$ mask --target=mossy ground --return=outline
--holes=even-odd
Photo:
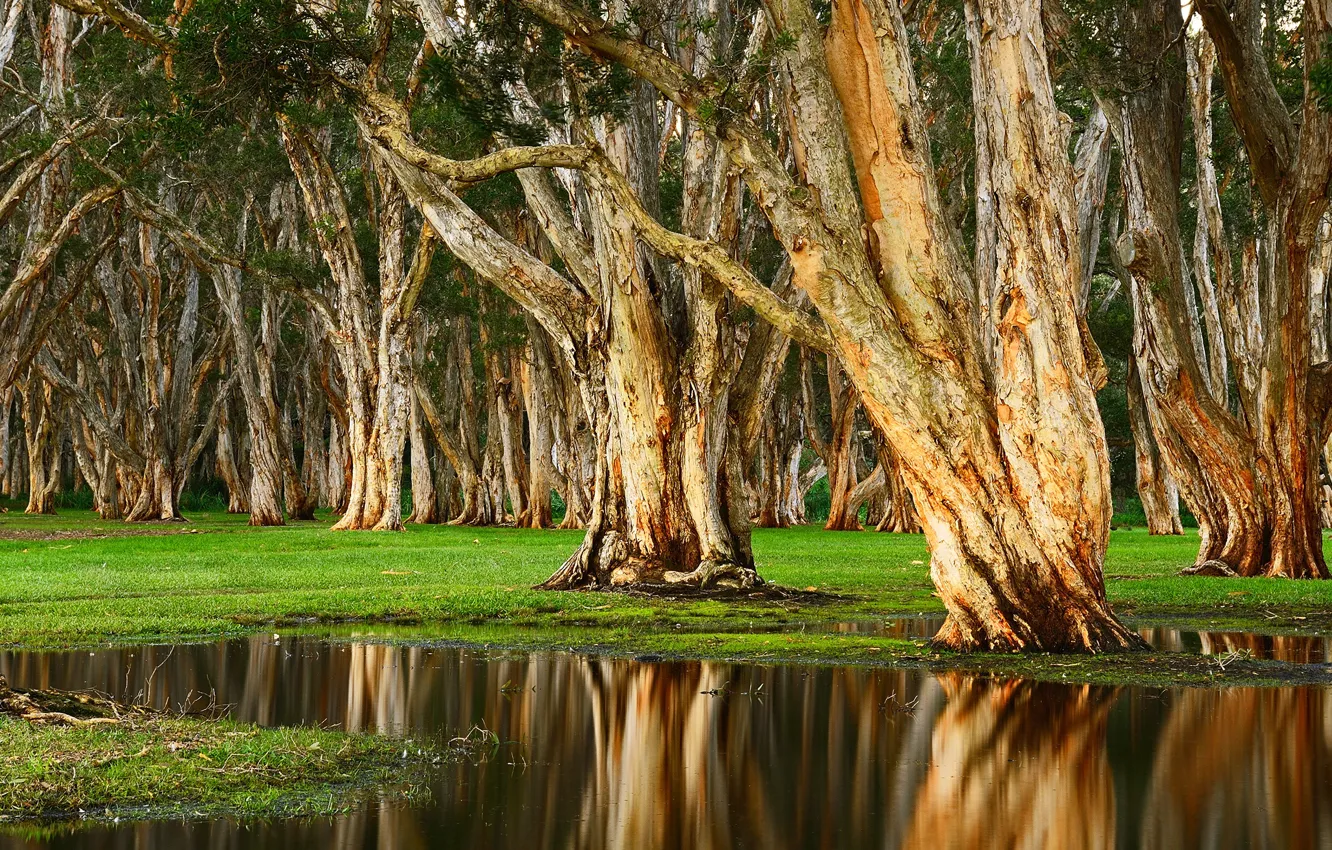
[[[131,709],[88,711],[66,695],[35,693],[45,708],[75,712],[76,720],[86,724],[86,717],[113,717],[115,722],[99,725],[46,724],[0,713],[0,822],[9,831],[24,824],[96,820],[217,816],[257,817],[331,814],[347,808],[359,794],[372,792],[388,798],[411,798],[424,792],[422,767],[444,756],[445,750],[378,736],[311,728],[263,728],[222,719],[183,716]]]
[[[136,526],[102,521],[89,512],[69,511],[53,518],[7,514],[0,521],[0,645],[52,648],[127,641],[203,639],[278,627],[324,628],[339,622],[416,624],[413,640],[448,640],[532,648],[574,647],[624,654],[833,663],[896,663],[988,669],[1056,679],[1194,683],[1225,681],[1301,681],[1326,675],[1318,668],[1238,660],[1222,670],[1211,660],[1166,653],[1074,660],[1037,656],[955,656],[933,652],[920,642],[828,631],[830,624],[944,613],[931,588],[923,536],[825,532],[817,528],[754,531],[754,547],[762,575],[782,586],[820,591],[818,603],[711,599],[676,601],[622,594],[540,592],[533,590],[579,543],[581,532],[413,525],[404,533],[332,533],[330,517],[280,528],[251,529],[239,515],[197,514],[187,523]],[[1134,625],[1314,635],[1332,630],[1332,583],[1279,580],[1187,578],[1177,575],[1196,555],[1196,534],[1160,539],[1137,529],[1113,532],[1106,568],[1108,594],[1117,611]]]

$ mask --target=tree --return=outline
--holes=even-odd
[[[1298,133],[1277,91],[1261,43],[1263,16],[1256,3],[1241,2],[1231,12],[1220,3],[1202,2],[1196,8],[1217,50],[1231,115],[1246,150],[1266,232],[1262,240],[1271,278],[1260,284],[1258,274],[1233,274],[1210,151],[1211,48],[1205,38],[1194,43],[1186,63],[1184,25],[1177,7],[1145,0],[1126,7],[1124,36],[1134,65],[1153,69],[1145,82],[1126,96],[1123,114],[1124,177],[1129,227],[1120,243],[1132,280],[1138,321],[1134,344],[1150,408],[1160,412],[1152,427],[1163,457],[1200,524],[1202,540],[1196,571],[1211,574],[1325,578],[1317,474],[1327,406],[1320,369],[1311,364],[1310,261],[1327,203],[1327,182],[1332,163],[1332,119],[1318,108],[1309,75],[1321,58],[1328,31],[1326,5],[1308,2],[1301,19],[1305,93]],[[1179,226],[1178,206],[1185,111],[1191,104],[1197,154],[1199,222],[1194,264],[1199,273],[1209,345],[1205,347]],[[1235,412],[1227,407],[1226,356],[1239,394]],[[1186,83],[1186,65],[1194,70],[1193,80]]]
[[[630,68],[706,128],[750,187],[792,262],[795,279],[824,319],[871,420],[882,429],[902,465],[932,547],[932,576],[950,613],[937,641],[954,648],[1100,650],[1138,646],[1139,640],[1115,620],[1105,600],[1100,569],[1109,525],[1108,462],[1076,300],[1081,287],[1081,259],[1067,235],[1077,233],[1073,174],[1053,98],[1038,4],[1017,7],[981,0],[967,4],[978,143],[978,253],[973,276],[937,192],[901,14],[896,4],[835,2],[825,44],[811,6],[798,0],[771,2],[766,10],[785,47],[776,61],[789,80],[793,134],[802,160],[794,179],[744,112],[718,100],[722,89],[616,33],[614,26],[555,0],[523,0],[522,4],[587,51]],[[789,315],[789,306],[768,304],[768,314]],[[843,166],[854,161],[859,192]]]

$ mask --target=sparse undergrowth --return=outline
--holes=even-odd
[[[0,678],[0,824],[155,817],[315,815],[342,811],[364,792],[408,799],[427,792],[418,777],[426,766],[447,756],[447,749],[377,736],[311,728],[263,728],[216,718],[171,715],[82,695],[8,688]]]

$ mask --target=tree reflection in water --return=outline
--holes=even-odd
[[[242,719],[268,724],[319,723],[413,737],[459,734],[480,723],[511,744],[485,763],[448,765],[433,779],[433,802],[420,808],[370,801],[345,816],[303,822],[150,824],[89,830],[54,840],[51,846],[165,848],[423,848],[427,847],[548,848],[1023,848],[1332,847],[1329,700],[1320,688],[1165,691],[1165,712],[1141,710],[1155,693],[881,669],[636,662],[557,653],[526,654],[263,637],[223,644],[56,654],[0,653],[0,675],[29,686],[87,687],[168,707],[214,699]],[[1123,716],[1136,741],[1155,746],[1153,759],[1110,759],[1106,725]],[[33,846],[0,837],[0,847]]]

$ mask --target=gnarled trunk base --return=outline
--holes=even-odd
[[[598,533],[590,532],[580,546],[549,579],[535,588],[545,590],[608,589],[647,585],[689,585],[702,589],[723,588],[741,590],[761,586],[765,583],[753,565],[711,560],[701,561],[690,570],[673,569],[673,565],[659,558],[644,557],[639,548],[628,536],[616,531]]]

